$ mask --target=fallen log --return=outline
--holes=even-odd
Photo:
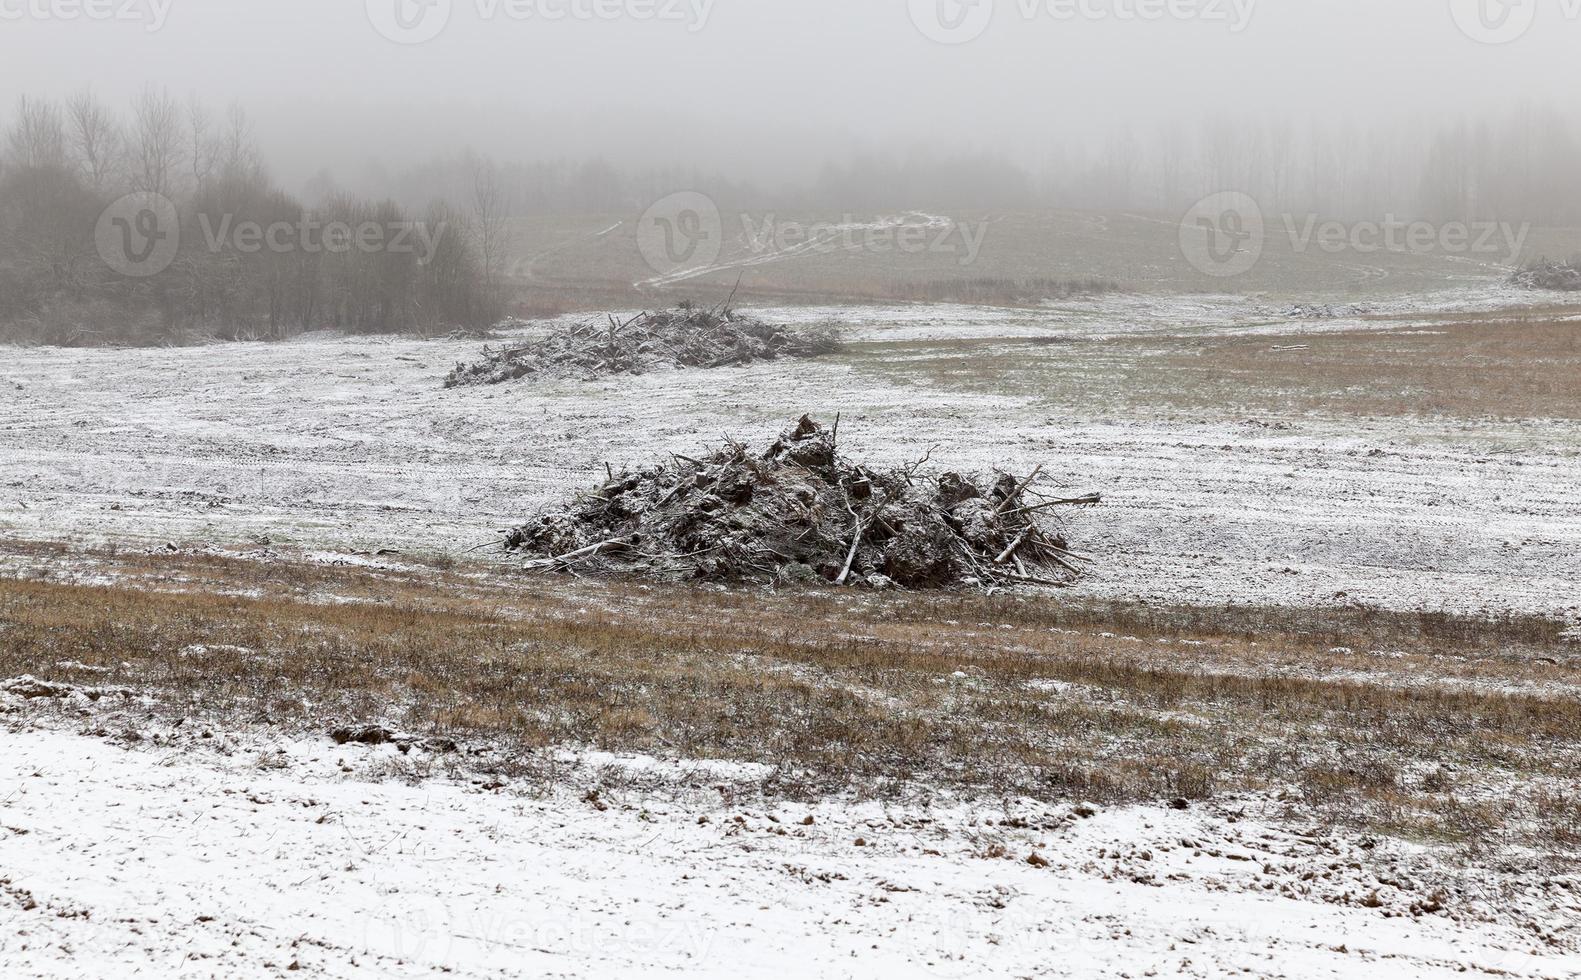
[[[1000,504],[996,510],[996,514],[1003,514],[1012,503],[1020,499],[1021,495],[1027,490],[1042,470],[1043,465],[1039,464],[1027,479],[1018,485]]]
[[[1031,536],[1035,530],[1034,525],[1028,525],[995,560],[995,565],[1004,565]]]
[[[525,563],[524,568],[551,567],[567,564],[573,561],[592,557],[606,552],[628,548],[634,545],[639,538],[635,535],[606,540],[565,554]]]
[[[1032,513],[1060,506],[1091,506],[1100,504],[1102,500],[1101,494],[1094,493],[1079,497],[1047,501],[1034,505],[1021,507],[1009,513],[1015,515]]]

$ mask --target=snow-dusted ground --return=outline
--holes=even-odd
[[[1076,976],[1447,977],[1468,970],[1514,976],[1575,977],[1581,957],[1549,945],[1541,935],[1576,917],[1575,903],[1518,883],[1444,881],[1420,853],[1356,844],[1262,820],[1257,799],[1231,799],[1181,812],[1158,806],[1084,812],[1035,804],[884,804],[833,800],[810,805],[737,803],[733,767],[675,768],[641,760],[585,760],[557,787],[443,772],[445,760],[311,739],[145,725],[137,737],[76,734],[96,722],[14,718],[0,753],[0,960],[8,977],[155,976],[543,976],[894,977]],[[616,768],[645,787],[586,795]],[[425,779],[400,777],[433,766]]]
[[[255,976],[299,971],[327,976],[1018,976],[1051,975],[1325,976],[1578,975],[1576,890],[1475,869],[1451,872],[1428,851],[1322,834],[1268,798],[1227,798],[1179,812],[1159,805],[1094,812],[1015,801],[757,803],[752,767],[569,756],[554,780],[495,779],[484,756],[400,755],[394,748],[338,747],[325,738],[170,723],[78,702],[61,715],[0,698],[0,959],[3,976]],[[843,415],[842,448],[883,461],[912,462],[930,448],[939,467],[1045,466],[1074,489],[1103,491],[1105,507],[1073,515],[1072,539],[1103,560],[1080,588],[1093,595],[1174,602],[1368,603],[1407,608],[1538,612],[1581,619],[1581,425],[1571,421],[1369,418],[1313,414],[1277,420],[1105,413],[1014,390],[989,395],[935,387],[895,370],[885,344],[1027,336],[1215,335],[1381,326],[1351,316],[1292,320],[1252,299],[1131,297],[1025,312],[926,307],[767,311],[773,319],[848,321],[862,357],[613,380],[442,390],[440,378],[478,343],[315,337],[285,344],[128,351],[0,349],[0,536],[119,543],[268,544],[332,561],[379,549],[458,554],[616,467],[732,435],[761,440],[804,411]],[[1495,288],[1374,307],[1397,316],[1496,308],[1512,298]]]
[[[640,465],[668,451],[690,452],[726,433],[761,441],[805,411],[842,416],[842,448],[880,461],[913,462],[934,446],[933,465],[966,470],[1001,465],[1026,471],[1039,462],[1078,491],[1103,491],[1105,507],[1073,516],[1072,540],[1103,559],[1083,588],[1092,594],[1173,602],[1340,603],[1581,617],[1574,585],[1581,577],[1581,423],[1559,420],[1478,421],[1305,414],[1278,421],[1107,412],[1022,391],[993,394],[934,387],[887,365],[886,342],[945,337],[1183,334],[1272,329],[1269,311],[1245,300],[1113,297],[1087,305],[1039,313],[937,307],[769,312],[791,319],[839,318],[853,323],[851,339],[869,342],[860,358],[774,363],[708,372],[666,372],[589,384],[573,381],[443,390],[439,382],[454,361],[476,356],[478,343],[317,337],[282,344],[129,351],[16,349],[0,351],[0,534],[35,539],[241,545],[460,553],[595,480],[606,463]],[[1411,308],[1462,309],[1496,301],[1495,290],[1419,300]],[[1283,320],[1278,330],[1328,328],[1341,320]]]
[[[1141,293],[1118,293],[1056,301],[1039,310],[953,305],[869,306],[847,307],[797,306],[764,309],[758,312],[771,322],[814,323],[833,320],[854,327],[854,339],[895,342],[938,341],[1000,337],[1077,336],[1092,339],[1152,334],[1211,336],[1275,333],[1284,334],[1399,329],[1398,318],[1426,318],[1546,308],[1569,304],[1572,298],[1560,293],[1536,292],[1497,282],[1437,290],[1419,295],[1382,297],[1359,303],[1295,303],[1239,294],[1160,295]]]

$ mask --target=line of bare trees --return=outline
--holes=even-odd
[[[1231,119],[1143,128],[1119,126],[1102,139],[1071,138],[1033,162],[1014,163],[1005,153],[916,149],[900,152],[847,149],[801,185],[765,188],[735,177],[686,169],[619,166],[605,160],[523,162],[492,168],[491,194],[509,215],[631,213],[680,188],[704,191],[725,209],[794,209],[836,213],[848,210],[1062,208],[1080,210],[1131,210],[1179,216],[1210,192],[1237,190],[1256,198],[1270,213],[1316,214],[1337,219],[1378,219],[1391,214],[1407,220],[1452,221],[1500,220],[1548,225],[1581,225],[1581,138],[1571,118],[1537,105],[1524,105],[1492,118],[1443,124],[1426,121],[1371,125],[1300,123],[1287,118]],[[374,169],[360,182],[399,200],[466,199],[475,183],[475,157],[451,155],[392,175]],[[326,174],[316,181],[320,194],[336,185]]]
[[[1221,121],[1192,129],[1177,125],[1142,134],[1120,129],[1099,145],[1055,155],[1039,169],[1038,195],[1057,206],[1181,212],[1206,194],[1229,189],[1246,193],[1275,213],[1313,213],[1336,218],[1380,218],[1388,213],[1413,220],[1530,222],[1539,225],[1581,225],[1581,185],[1573,177],[1581,168],[1581,140],[1571,119],[1551,109],[1525,104],[1496,117],[1443,124],[1425,122],[1390,125],[1296,125],[1285,119]]]
[[[147,88],[120,114],[86,91],[58,103],[22,95],[0,137],[0,338],[61,344],[177,342],[197,338],[272,339],[323,327],[366,332],[435,331],[486,326],[498,318],[505,299],[498,272],[505,262],[509,229],[501,213],[497,179],[479,162],[473,197],[460,207],[437,201],[415,214],[391,201],[367,201],[341,192],[309,207],[271,182],[246,112],[236,104],[217,116],[196,99],[181,102],[164,90]],[[95,229],[110,203],[132,192],[159,195],[177,206],[180,248],[167,266],[142,278],[120,274],[105,262]],[[383,236],[357,247],[338,244],[335,229],[379,229]],[[231,231],[248,227],[275,230],[254,248]],[[423,247],[391,247],[394,241],[420,242]]]

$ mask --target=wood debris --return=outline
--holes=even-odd
[[[446,379],[445,386],[498,384],[522,378],[547,377],[599,377],[623,374],[639,374],[663,368],[711,369],[785,357],[808,358],[836,352],[841,347],[835,330],[825,327],[794,331],[740,314],[726,306],[704,309],[686,304],[674,310],[640,314],[622,322],[612,316],[575,322],[530,342],[509,347],[486,347],[478,362],[458,364]]]
[[[883,469],[850,462],[837,453],[837,432],[805,416],[761,454],[734,440],[699,458],[676,455],[653,467],[617,474],[560,510],[543,514],[507,535],[507,550],[529,556],[527,569],[565,572],[606,571],[666,579],[742,583],[819,583],[926,589],[965,588],[989,590],[1023,584],[1066,586],[1093,560],[1073,552],[1053,515],[1058,508],[1093,506],[1102,500],[1098,495],[1044,494],[1038,487],[1042,466],[1024,478],[1001,472],[979,482],[952,472],[929,478],[917,474],[927,457],[908,467]]]
[[[1511,284],[1528,289],[1562,291],[1581,291],[1581,256],[1568,262],[1560,262],[1544,259],[1526,266],[1512,273],[1509,279]]]

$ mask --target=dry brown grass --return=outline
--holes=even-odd
[[[1575,785],[1581,773],[1581,666],[1546,620],[1490,622],[1352,610],[1305,615],[1293,611],[1172,609],[966,597],[880,599],[828,592],[764,595],[541,579],[502,581],[463,571],[378,572],[207,555],[114,556],[34,550],[26,556],[49,574],[0,582],[0,678],[26,673],[90,685],[127,685],[154,690],[168,714],[216,715],[323,732],[334,722],[387,720],[414,732],[490,741],[528,764],[542,747],[565,746],[771,763],[781,767],[766,792],[888,791],[925,786],[969,792],[1121,801],[1209,796],[1239,789],[1273,792],[1307,815],[1479,848],[1517,840],[1559,857],[1574,854]],[[117,577],[117,585],[75,585],[49,579],[69,561]]]
[[[1212,338],[1127,337],[1093,341],[1055,336],[1022,342],[991,340],[852,347],[860,366],[915,383],[1032,396],[1051,404],[1080,405],[1087,411],[1185,411],[1220,418],[1319,412],[1351,417],[1444,416],[1466,418],[1581,418],[1581,322],[1504,315],[1456,320],[1428,328]],[[1307,350],[1274,350],[1303,345]]]
[[[1303,338],[1259,339],[1205,344],[1196,358],[1196,372],[1208,384],[1263,393],[1272,398],[1282,391],[1296,410],[1343,408],[1348,414],[1581,419],[1581,323],[1539,319],[1503,318],[1448,323],[1422,331],[1322,334]],[[1309,344],[1310,351],[1274,353],[1270,347]]]

